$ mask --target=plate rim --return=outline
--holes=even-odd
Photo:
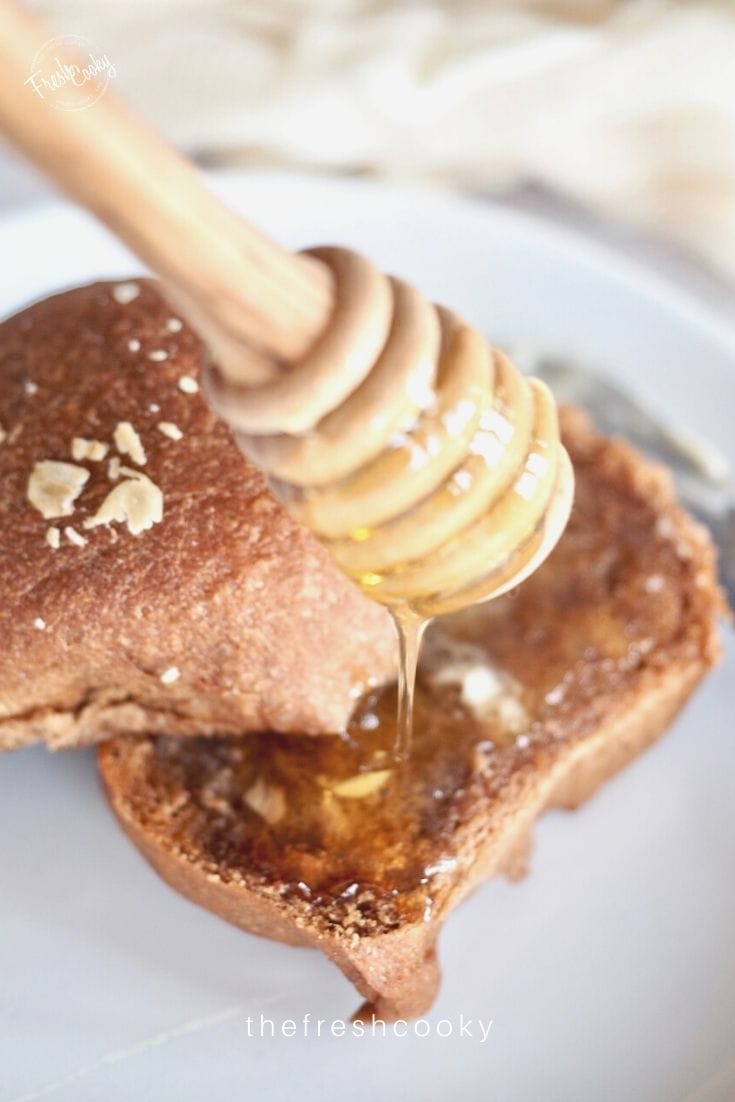
[[[232,204],[237,190],[244,187],[261,187],[268,190],[297,187],[314,192],[326,188],[356,196],[380,196],[381,201],[401,200],[433,205],[441,215],[495,224],[518,234],[542,237],[555,249],[581,265],[605,270],[606,277],[641,295],[664,311],[678,313],[681,321],[696,328],[725,353],[735,357],[735,321],[730,320],[725,310],[712,305],[672,277],[612,243],[565,221],[557,221],[545,214],[517,208],[491,197],[484,197],[425,182],[404,182],[285,170],[228,168],[202,172],[212,189],[228,204]],[[51,197],[21,204],[0,213],[0,242],[6,231],[21,232],[40,218],[57,219],[72,212],[87,219],[103,233],[111,236],[109,231],[90,214],[64,197]],[[67,285],[40,293],[39,298],[68,289]],[[2,321],[25,306],[20,306],[0,316]]]

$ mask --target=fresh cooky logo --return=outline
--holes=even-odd
[[[116,71],[107,54],[97,51],[90,41],[77,35],[64,35],[50,40],[40,49],[33,60],[30,75],[24,83],[37,95],[55,109],[66,110],[78,110],[91,106],[104,94],[110,82],[116,75]],[[73,56],[68,56],[67,51],[73,51]]]

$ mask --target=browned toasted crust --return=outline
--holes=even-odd
[[[119,733],[223,734],[263,728],[316,733],[341,729],[359,692],[369,679],[393,676],[396,658],[394,632],[386,611],[364,598],[338,571],[315,539],[291,522],[199,395],[182,393],[177,384],[182,375],[198,376],[202,348],[191,330],[170,331],[167,324],[173,313],[151,283],[139,280],[140,295],[123,305],[111,293],[116,284],[99,284],[63,293],[28,308],[0,326],[0,425],[6,434],[0,457],[0,749],[44,740],[54,748],[77,746]],[[117,543],[105,527],[86,532],[82,526],[112,488],[105,463],[83,463],[92,473],[71,517],[47,521],[27,500],[27,480],[35,462],[47,459],[71,461],[70,446],[74,435],[109,442],[118,421],[130,421],[141,437],[148,457],[144,470],[164,493],[164,521],[136,537],[117,524]],[[86,547],[72,546],[64,536],[56,552],[44,542],[47,526],[70,524],[89,540]],[[185,435],[178,442],[156,429],[159,421],[174,422]],[[173,665],[181,669],[178,682],[162,685],[160,675]],[[168,357],[161,362],[148,356],[159,349]]]
[[[439,979],[435,948],[438,932],[447,915],[482,880],[500,871],[512,877],[522,874],[534,819],[550,805],[574,808],[664,731],[720,653],[715,620],[721,608],[710,538],[676,506],[667,477],[623,444],[595,436],[577,411],[565,411],[565,436],[577,473],[577,498],[569,529],[547,564],[513,596],[455,618],[443,629],[484,646],[491,658],[521,683],[530,719],[523,742],[498,738],[489,774],[481,766],[445,810],[449,824],[442,843],[457,863],[432,881],[432,913],[385,924],[321,908],[284,891],[277,878],[256,873],[221,834],[242,824],[243,812],[225,827],[165,765],[178,755],[173,742],[163,757],[156,755],[156,740],[110,742],[99,749],[100,768],[110,803],[125,831],[163,878],[186,896],[243,929],[294,944],[317,946],[341,968],[367,1002],[359,1012],[406,1018],[424,1013],[434,999]],[[193,752],[206,765],[215,745],[203,742]],[[331,860],[328,851],[313,852],[320,873]],[[248,753],[249,740],[241,740],[243,755]]]

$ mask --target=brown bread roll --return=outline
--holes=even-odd
[[[84,286],[39,302],[1,324],[0,335],[0,749],[42,741],[55,748],[80,746],[116,734],[166,733],[171,735],[234,734],[264,729],[315,734],[342,730],[361,689],[395,675],[397,647],[389,615],[346,580],[312,537],[288,518],[196,389],[203,347],[148,280]],[[90,520],[120,518],[89,528]]]

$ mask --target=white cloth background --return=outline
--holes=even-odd
[[[664,234],[700,254],[723,273],[735,278],[735,1],[726,0],[370,0],[40,0],[36,5],[60,31],[88,35],[116,63],[119,89],[177,144],[211,163],[279,163],[416,176],[487,190],[533,180],[602,213]]]

